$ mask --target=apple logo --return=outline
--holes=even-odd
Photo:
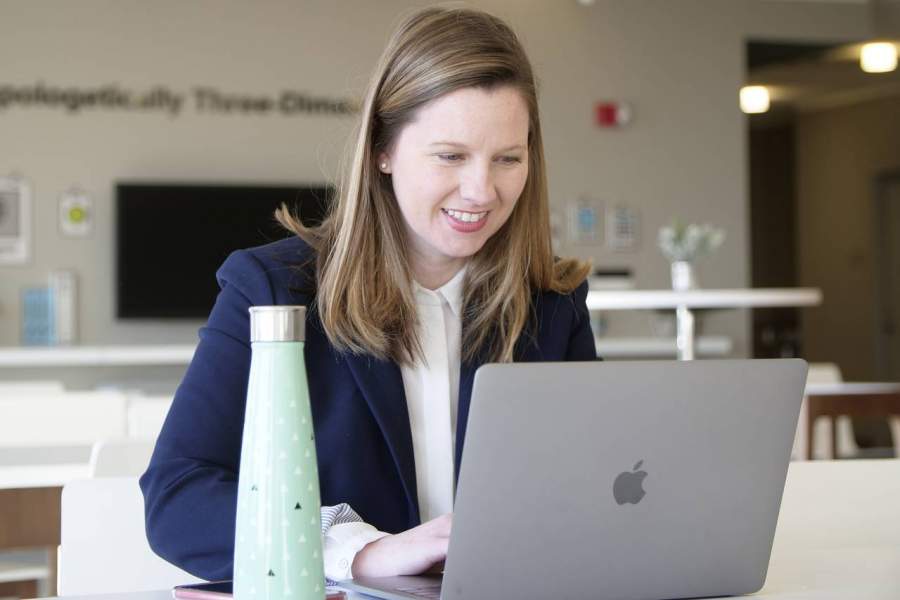
[[[638,471],[644,460],[640,460],[633,468],[633,472],[622,472],[615,479],[613,487],[613,494],[617,504],[621,505],[627,503],[636,504],[640,502],[645,495],[645,491],[642,486],[644,480],[648,474],[646,471]]]

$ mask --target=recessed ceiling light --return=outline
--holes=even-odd
[[[860,55],[860,65],[863,71],[870,73],[884,73],[893,71],[897,68],[898,60],[897,48],[892,42],[872,42],[863,44]]]
[[[754,85],[749,86],[744,86],[740,91],[740,107],[743,112],[749,114],[755,114],[764,113],[768,111],[770,107],[770,98],[768,89],[764,86]]]

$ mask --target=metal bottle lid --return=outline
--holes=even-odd
[[[253,306],[249,308],[250,316],[250,342],[305,342],[305,326],[306,306],[282,305],[279,306]]]

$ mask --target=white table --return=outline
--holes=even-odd
[[[822,302],[822,292],[814,288],[758,288],[754,289],[705,289],[686,291],[660,290],[624,290],[608,291],[596,290],[588,292],[587,305],[589,310],[675,309],[676,313],[676,342],[679,360],[691,360],[695,357],[694,323],[693,310],[721,308],[786,307],[813,306]]]
[[[589,310],[674,309],[678,315],[679,333],[676,339],[680,358],[694,357],[693,310],[701,309],[791,306],[810,306],[820,304],[822,300],[821,290],[811,288],[759,288],[755,289],[704,289],[681,292],[670,290],[592,290],[588,292],[587,305]],[[196,348],[195,344],[158,345],[61,346],[53,347],[0,347],[0,368],[96,366],[165,365],[188,365]],[[624,342],[632,346],[647,343],[640,340]],[[721,348],[722,340],[716,339],[717,348]],[[601,338],[601,345],[608,342]]]
[[[0,368],[47,367],[65,367],[86,366],[90,367],[113,366],[168,365],[189,365],[197,344],[176,344],[174,345],[151,345],[67,346],[45,347],[0,347]]]
[[[829,383],[807,383],[805,390],[805,395],[836,395],[859,394],[887,394],[900,392],[900,383],[892,382],[833,382]]]
[[[797,462],[790,465],[766,584],[760,593],[749,597],[774,600],[897,600],[900,596],[900,460],[879,460]],[[170,590],[152,592],[86,596],[80,598],[100,600],[171,600]],[[364,596],[349,594],[349,599],[362,600]]]
[[[88,463],[80,464],[68,464],[31,465],[19,466],[0,466],[0,490],[20,489],[53,487],[60,488],[71,480],[89,477],[89,467]]]

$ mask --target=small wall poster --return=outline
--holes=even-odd
[[[23,264],[28,261],[30,252],[31,217],[31,199],[29,186],[21,178],[15,177],[0,178],[0,264]]]

